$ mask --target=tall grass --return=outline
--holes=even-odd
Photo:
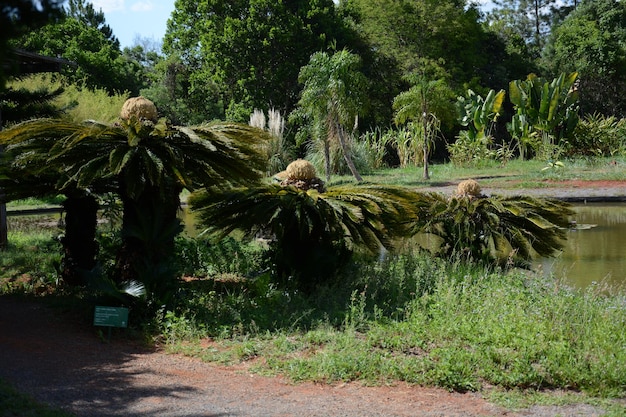
[[[33,76],[11,81],[8,86],[18,89],[23,88],[30,90],[34,90],[45,88],[53,90],[63,86],[64,92],[53,102],[56,106],[63,110],[66,117],[75,122],[81,122],[85,120],[93,119],[105,123],[111,123],[118,119],[123,104],[128,97],[128,94],[120,94],[110,95],[103,89],[96,89],[92,90],[71,85],[66,84],[60,76],[40,75],[33,75]]]
[[[626,394],[626,296],[622,293],[601,291],[597,288],[574,290],[555,281],[518,272],[507,273],[433,259],[416,251],[374,262],[361,260],[346,270],[342,284],[320,289],[313,297],[281,291],[262,278],[255,283],[219,289],[214,286],[207,290],[187,288],[181,310],[171,313],[161,325],[173,351],[183,351],[216,361],[244,361],[252,357],[266,358],[258,371],[285,374],[294,379],[330,382],[359,380],[369,384],[398,381],[437,386],[459,391],[478,390],[485,386],[496,386],[506,389],[570,389],[600,396],[617,397]],[[187,341],[203,337],[218,338],[220,348],[207,350]]]

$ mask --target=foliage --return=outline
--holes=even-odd
[[[616,0],[582,1],[563,22],[554,29],[549,45],[544,54],[545,65],[553,74],[579,72],[580,82],[581,108],[585,114],[601,113],[607,116],[614,115],[618,117],[626,117],[626,104],[622,92],[626,83],[626,79],[622,69],[626,62],[624,22],[626,15],[626,5]]]
[[[567,144],[566,151],[568,155],[601,157],[611,157],[626,154],[626,119],[618,119],[614,116],[604,116],[600,114],[593,114],[585,116],[578,124],[573,135],[569,140]]]
[[[3,2],[0,12],[0,61],[2,64],[0,67],[0,91],[4,89],[5,83],[8,78],[19,73],[19,69],[10,63],[13,57],[10,43],[13,39],[17,38],[50,22],[56,21],[62,14],[62,5],[65,0],[41,0],[37,1],[27,0],[9,0]]]
[[[350,135],[348,128],[358,120],[358,115],[365,105],[366,79],[359,69],[361,62],[359,57],[345,50],[330,55],[322,51],[312,55],[308,64],[301,68],[298,80],[303,86],[300,99],[298,103],[299,111],[305,114],[308,124],[306,130],[315,142],[322,142],[324,154],[326,181],[330,181],[331,173],[331,143],[336,140],[339,144],[344,158],[351,172],[357,181],[363,181],[353,162],[350,149]]]
[[[406,220],[416,216],[416,210],[422,203],[420,195],[401,188],[374,186],[349,186],[328,188],[324,193],[271,184],[254,188],[213,195],[205,193],[195,195],[190,199],[193,209],[199,212],[203,224],[223,237],[236,230],[240,230],[250,237],[260,236],[269,239],[278,282],[284,285],[293,279],[293,285],[310,293],[320,282],[332,281],[337,269],[349,259],[352,252],[361,250],[377,256],[381,249],[391,247],[393,238],[407,233]]]
[[[490,146],[493,142],[491,131],[500,114],[505,96],[505,92],[501,89],[497,94],[494,90],[490,90],[485,98],[475,93],[470,89],[465,97],[461,96],[457,98],[456,105],[461,125],[469,128],[460,132],[455,142],[448,146],[452,163],[459,165],[474,165],[489,158],[498,157],[497,153],[491,150]]]
[[[544,46],[545,40],[550,31],[557,10],[566,8],[571,1],[559,2],[555,0],[496,0],[492,9],[489,14],[489,21],[491,25],[496,25],[511,46],[515,45],[518,52],[535,60],[539,57]]]
[[[495,122],[500,115],[505,96],[504,90],[500,90],[496,94],[495,90],[490,90],[487,94],[485,98],[474,93],[471,89],[467,91],[467,97],[459,96],[456,103],[461,125],[468,128],[470,139],[475,140],[484,140],[491,137],[491,131]]]
[[[440,130],[442,121],[450,120],[450,114],[452,110],[451,100],[452,92],[443,78],[432,80],[428,79],[426,73],[417,73],[409,78],[413,86],[407,91],[403,92],[394,99],[393,107],[396,112],[394,121],[399,125],[411,121],[413,133],[408,140],[417,140],[421,144],[424,170],[423,174],[425,179],[429,179],[428,159]],[[418,144],[412,144],[410,148],[416,149]]]
[[[10,87],[5,91],[0,92],[0,106],[2,110],[2,119],[0,122],[5,126],[32,118],[43,117],[55,117],[61,112],[51,103],[63,93],[63,88],[58,88],[54,90],[46,88],[41,88],[33,91],[23,88],[14,89]]]
[[[534,255],[549,256],[562,247],[562,241],[565,237],[565,230],[569,225],[568,216],[573,214],[566,204],[558,201],[519,196],[505,197],[498,196],[480,197],[458,195],[450,198],[438,193],[432,193],[428,195],[430,203],[426,212],[417,223],[415,232],[433,234],[441,240],[437,252],[446,259],[456,255],[469,261],[481,262],[486,264],[511,265],[526,265]]]
[[[387,0],[373,2],[366,0],[348,0],[341,3],[341,7],[355,23],[356,29],[363,34],[372,49],[378,51],[400,68],[403,76],[422,70],[426,62],[443,62],[444,71],[460,85],[471,80],[478,78],[477,84],[488,83],[502,67],[502,63],[497,60],[492,60],[492,54],[482,52],[495,39],[486,34],[479,22],[479,14],[476,8],[464,1],[455,1],[441,2],[430,0],[425,1],[403,0],[399,1]],[[499,56],[496,46],[492,51]]]
[[[106,24],[104,15],[101,11],[97,12],[93,9],[93,5],[82,0],[72,0],[65,11],[63,19],[58,22],[49,24],[37,30],[32,31],[18,39],[14,41],[13,45],[18,48],[48,56],[61,57],[76,65],[65,66],[61,72],[67,80],[74,84],[92,88],[104,88],[109,94],[129,92],[137,94],[142,85],[142,71],[139,63],[128,60],[121,54],[119,42],[113,35],[110,27]]]
[[[190,74],[190,90],[209,92],[214,88],[223,100],[222,104],[225,117],[230,120],[245,121],[254,108],[264,109],[268,104],[285,113],[290,113],[296,102],[299,88],[297,79],[300,68],[305,65],[314,52],[327,50],[331,42],[336,41],[341,49],[343,24],[336,14],[332,0],[288,2],[279,2],[268,0],[205,0],[201,1],[177,0],[175,9],[170,20],[164,42],[164,50],[167,56],[180,56]]]
[[[288,141],[285,134],[285,126],[286,122],[280,111],[273,109],[269,109],[267,120],[263,111],[255,109],[250,118],[249,125],[268,131],[269,137],[264,152],[268,162],[268,176],[270,176],[284,170],[291,160],[293,160],[293,150]]]
[[[518,141],[521,159],[527,157],[530,150],[539,151],[541,146],[549,147],[553,145],[561,146],[562,142],[571,136],[579,120],[577,103],[578,99],[578,92],[575,84],[578,74],[574,72],[569,74],[561,74],[550,82],[531,73],[525,81],[519,80],[511,81],[509,85],[509,97],[511,102],[515,107],[516,112],[511,122],[507,127],[512,136]]]
[[[170,350],[197,355],[205,360],[232,363],[244,362],[252,357],[265,359],[256,369],[260,372],[283,373],[295,381],[308,380],[323,382],[358,381],[375,384],[402,381],[416,384],[437,386],[459,391],[477,391],[488,385],[503,389],[536,390],[557,388],[581,390],[589,394],[618,398],[623,395],[624,359],[622,325],[624,320],[623,293],[601,293],[598,289],[574,290],[550,279],[465,266],[457,260],[434,260],[427,254],[412,252],[402,256],[391,256],[382,263],[358,261],[336,285],[307,298],[266,287],[264,292],[254,297],[243,287],[226,292],[207,292],[200,284],[187,288],[188,297],[178,313],[172,313],[162,327],[170,336]],[[213,336],[219,348],[207,350],[189,339]],[[178,333],[169,332],[175,326]]]
[[[52,103],[57,111],[63,112],[60,116],[78,123],[85,120],[94,119],[104,123],[112,123],[118,119],[120,110],[123,104],[128,97],[128,93],[120,94],[110,94],[102,88],[89,89],[81,88],[73,84],[67,85],[59,79],[54,79],[47,75],[34,75],[27,77],[9,81],[8,86],[12,89],[33,91],[46,90],[60,91],[60,94],[56,95]]]
[[[258,129],[243,125],[218,123],[192,127],[172,127],[162,120],[156,122],[141,120],[131,117],[112,126],[92,121],[77,123],[49,119],[35,120],[17,125],[2,132],[0,138],[7,147],[7,154],[11,156],[9,178],[5,183],[13,189],[34,192],[31,181],[46,177],[48,189],[73,195],[75,191],[88,190],[104,192],[113,190],[118,193],[124,206],[122,226],[122,245],[117,255],[117,265],[114,278],[117,282],[141,280],[156,301],[164,301],[171,296],[171,285],[176,275],[169,258],[173,254],[174,237],[182,230],[176,217],[181,189],[208,186],[226,187],[230,184],[249,184],[259,178],[266,165],[258,151],[263,136]]]
[[[389,151],[392,146],[394,134],[392,129],[384,131],[380,128],[376,128],[376,129],[368,131],[362,134],[359,140],[359,143],[363,144],[367,162],[367,166],[371,169],[379,169],[391,166],[390,162]]]

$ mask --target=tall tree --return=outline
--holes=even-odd
[[[351,172],[357,181],[363,181],[352,160],[349,142],[350,126],[354,124],[356,118],[365,105],[366,77],[359,71],[360,57],[345,50],[330,55],[325,52],[318,52],[312,55],[308,64],[301,69],[299,79],[303,86],[301,97],[298,103],[299,109],[309,121],[309,131],[314,140],[319,141],[323,144],[323,149],[327,182],[330,179],[331,172],[330,161],[330,143],[334,140],[338,141],[345,160]]]
[[[578,87],[580,98],[581,110],[586,113],[600,112],[606,115],[615,115],[626,118],[626,103],[623,92],[626,88],[626,4],[616,0],[589,0],[583,2],[554,30],[544,56],[544,63],[553,77],[562,72],[578,72],[580,83]]]
[[[429,155],[440,129],[441,120],[450,120],[454,111],[453,98],[454,96],[445,79],[441,78],[435,79],[430,79],[422,72],[418,72],[409,77],[412,87],[395,98],[393,106],[396,111],[395,120],[397,124],[411,122],[416,125],[421,135],[423,158],[423,179],[429,179]]]
[[[484,68],[490,56],[482,53],[481,45],[485,40],[485,34],[479,22],[480,13],[474,6],[468,6],[464,0],[443,1],[431,0],[344,0],[341,4],[341,8],[352,17],[358,30],[362,32],[372,47],[376,50],[398,62],[405,76],[419,69],[427,60],[439,62],[459,84],[470,81],[476,74],[476,70]]]
[[[499,32],[509,47],[521,54],[526,54],[531,60],[537,60],[541,54],[548,36],[554,23],[564,18],[577,4],[577,0],[566,0],[562,1],[552,0],[493,0],[494,6],[488,16],[488,20],[493,31]]]
[[[199,1],[177,0],[168,27],[164,42],[164,51],[169,56],[179,56],[184,64],[190,66],[191,89],[201,91],[218,86],[227,118],[246,122],[254,108],[264,109],[275,108],[284,112],[292,111],[298,96],[298,72],[314,52],[327,49],[330,44],[337,40],[338,47],[342,47],[341,33],[343,26],[342,20],[336,15],[333,0],[205,0]]]

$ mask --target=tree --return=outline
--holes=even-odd
[[[402,93],[394,99],[393,107],[396,112],[395,118],[396,124],[403,124],[407,122],[413,122],[421,133],[423,160],[423,179],[430,179],[428,162],[430,151],[435,142],[436,137],[438,133],[441,120],[450,120],[453,112],[453,93],[443,78],[429,80],[425,73],[417,73],[410,77],[413,86],[408,90]]]
[[[354,124],[359,112],[365,107],[366,78],[359,70],[360,58],[344,49],[332,55],[322,52],[318,52],[312,55],[308,64],[301,69],[298,79],[303,85],[300,99],[298,103],[299,109],[309,121],[309,131],[315,140],[323,143],[326,179],[330,180],[331,171],[330,166],[330,144],[332,140],[337,140],[340,145],[344,158],[351,172],[357,181],[361,183],[362,179],[353,162],[349,145],[347,126]]]
[[[493,196],[487,197],[480,195],[480,186],[473,180],[468,180],[459,184],[459,190],[456,195],[449,198],[439,193],[429,193],[426,198],[429,202],[425,213],[418,217],[415,232],[434,234],[440,238],[439,255],[447,259],[457,255],[468,261],[505,266],[527,266],[533,256],[550,256],[561,247],[570,223],[568,218],[572,213],[567,204],[560,201],[523,196]]]
[[[104,88],[110,93],[129,91],[132,94],[138,94],[144,80],[140,63],[126,59],[121,53],[119,43],[106,23],[103,12],[95,12],[92,5],[82,0],[74,0],[69,2],[68,8],[64,10],[64,18],[58,22],[50,24],[24,35],[11,44],[16,47],[48,56],[61,57],[74,63],[76,67],[66,68],[61,72],[70,82],[90,88]]]
[[[509,45],[516,45],[517,51],[523,54],[527,54],[530,59],[537,60],[540,56],[544,45],[544,41],[549,33],[553,18],[558,6],[556,0],[494,0],[494,6],[489,15],[490,24],[494,25],[503,35]]]
[[[276,269],[276,278],[281,285],[294,287],[309,293],[319,284],[331,281],[338,269],[350,259],[353,253],[361,251],[377,257],[383,248],[391,249],[395,238],[404,236],[409,232],[407,219],[415,219],[420,208],[425,209],[421,195],[410,190],[398,187],[382,186],[334,186],[325,190],[318,187],[309,187],[310,183],[320,184],[311,165],[307,170],[294,170],[297,161],[288,166],[286,172],[288,181],[284,184],[265,184],[218,194],[198,193],[189,198],[194,210],[199,213],[202,223],[220,237],[224,237],[236,230],[243,232],[249,238],[263,236],[270,240],[271,255]]]
[[[485,75],[489,72],[488,63],[492,62],[490,56],[482,52],[482,44],[488,40],[479,22],[480,15],[477,8],[471,5],[467,5],[465,0],[442,1],[430,0],[346,0],[341,2],[341,7],[353,20],[357,29],[367,40],[371,48],[392,59],[401,69],[404,77],[421,69],[430,62],[438,62],[458,85],[468,82],[479,74]]]
[[[626,4],[613,0],[598,0],[596,1],[584,1],[554,30],[544,56],[544,61],[551,75],[556,76],[560,73],[578,72],[580,82],[578,86],[582,112],[589,114],[598,112],[608,116],[613,115],[620,117],[626,116],[626,103],[623,92],[626,87],[626,74],[623,70],[626,66],[626,33],[624,29],[626,25]]]
[[[257,149],[264,136],[259,130],[243,125],[218,123],[193,127],[170,126],[164,119],[156,120],[156,109],[149,102],[131,99],[119,123],[110,126],[95,122],[73,123],[50,119],[36,120],[19,125],[0,134],[0,140],[27,144],[42,141],[52,145],[31,156],[36,157],[31,168],[35,173],[48,172],[63,172],[56,185],[60,191],[70,188],[86,190],[100,183],[113,184],[124,205],[122,232],[123,243],[118,254],[115,276],[118,282],[136,280],[143,282],[154,302],[167,302],[176,277],[170,261],[175,236],[181,231],[176,214],[179,204],[179,193],[183,188],[210,187],[249,184],[257,180],[265,170],[265,163]]]
[[[298,98],[298,74],[300,67],[306,64],[312,53],[325,50],[334,42],[341,48],[343,24],[335,12],[333,0],[302,0],[292,1],[260,0],[177,0],[175,9],[169,22],[164,42],[164,50],[167,56],[178,56],[190,72],[191,90],[203,91],[208,86],[218,86],[224,113],[229,120],[247,121],[254,108],[266,110],[272,107],[286,113],[292,110]]]

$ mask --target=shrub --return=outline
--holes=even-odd
[[[579,122],[573,135],[566,147],[567,154],[570,156],[595,156],[599,157],[622,156],[626,155],[626,119],[618,119],[613,116],[607,116],[599,114],[593,114],[587,116]]]

